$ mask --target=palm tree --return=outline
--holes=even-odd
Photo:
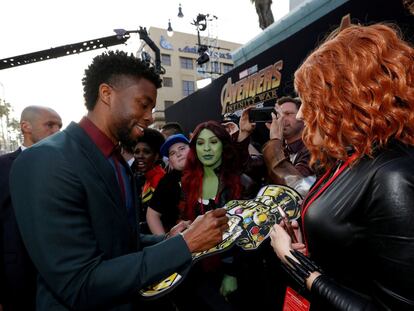
[[[20,122],[14,118],[12,117],[8,122],[9,143],[8,145],[9,149],[9,150],[13,150],[17,149],[20,144],[22,140],[22,136],[20,128]]]
[[[7,120],[10,113],[11,106],[7,103],[4,100],[0,99],[0,129],[1,133],[0,138],[0,150],[4,151],[6,150],[6,146],[7,138],[6,140],[7,124]]]
[[[19,121],[11,116],[12,110],[11,104],[7,102],[0,98],[0,154],[9,151],[16,149],[19,144],[21,140],[20,125]]]
[[[258,13],[259,21],[259,25],[262,30],[263,30],[268,27],[268,26],[274,22],[274,18],[271,9],[272,0],[251,0],[251,2],[255,4],[257,15]]]

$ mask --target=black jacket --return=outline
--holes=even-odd
[[[324,271],[324,276],[316,281],[312,287],[314,310],[414,310],[414,147],[393,142],[384,150],[379,151],[373,159],[365,157],[353,167],[345,169],[333,182],[309,207],[304,217],[304,230],[311,258],[320,265]]]
[[[21,152],[21,148],[11,153],[0,156],[0,302],[3,306],[4,310],[35,310],[36,280],[36,271],[27,253],[20,235],[16,221],[14,210],[11,201],[9,187],[9,177],[10,169],[14,161]]]

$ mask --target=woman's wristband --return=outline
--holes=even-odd
[[[309,277],[305,280],[306,287],[310,292],[311,290],[313,285],[317,278],[318,279],[322,274],[320,272],[314,271],[316,272],[312,272]]]
[[[312,280],[315,276],[314,271],[320,273],[323,271],[314,262],[300,252],[296,250],[291,250],[290,253],[296,259],[290,258],[292,257],[286,255],[285,258],[288,264],[282,262],[282,266],[287,273],[297,282],[299,286],[303,289],[307,288],[307,280],[312,276]]]

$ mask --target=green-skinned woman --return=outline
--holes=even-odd
[[[198,216],[216,208],[222,207],[227,202],[234,199],[240,199],[242,190],[239,159],[231,138],[223,126],[214,121],[208,121],[198,125],[193,133],[187,158],[186,166],[183,172],[182,186],[186,203],[182,205],[181,216],[183,220],[193,220]],[[203,260],[193,268],[190,279],[187,283],[188,290],[186,298],[196,304],[193,308],[199,310],[235,310],[234,306],[229,303],[224,296],[235,289],[234,278],[228,276],[221,256],[213,256]]]

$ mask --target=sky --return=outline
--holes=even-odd
[[[262,31],[259,27],[258,18],[254,6],[250,0],[183,0],[179,1],[171,0],[132,1],[128,0],[95,0],[73,1],[41,0],[21,0],[11,1],[3,0],[1,4],[0,33],[1,42],[0,59],[97,38],[114,35],[113,29],[120,28],[128,30],[136,30],[140,26],[148,28],[152,26],[167,29],[168,19],[171,19],[173,30],[196,34],[196,28],[189,23],[200,13],[218,16],[215,26],[218,30],[218,39],[244,44],[252,39]],[[0,70],[0,97],[10,103],[14,111],[13,116],[18,119],[23,108],[29,105],[39,105],[51,107],[61,115],[64,127],[72,121],[79,121],[86,112],[84,105],[81,80],[85,69],[91,62],[93,57],[102,53],[104,49],[97,50],[8,69]],[[275,21],[288,13],[289,0],[273,0],[272,10]],[[141,44],[138,35],[132,34],[126,45],[115,46],[109,49],[121,49],[135,54]],[[181,20],[177,16],[179,3],[181,3],[184,16]]]

